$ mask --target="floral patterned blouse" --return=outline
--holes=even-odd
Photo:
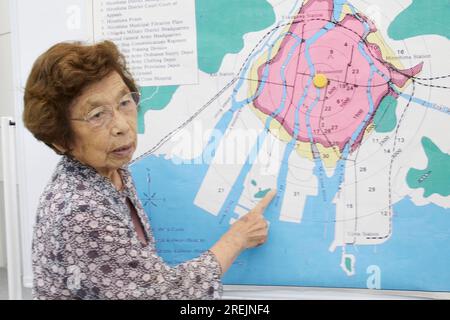
[[[130,174],[126,166],[119,169],[124,185],[118,192],[110,180],[102,176],[93,169],[68,156],[63,156],[40,199],[34,231],[32,255],[33,269],[33,299],[218,299],[222,296],[221,268],[213,252],[207,251],[197,258],[173,267],[166,265],[156,252],[155,243],[146,214],[139,200]],[[142,244],[137,237],[130,213],[127,198],[132,203],[141,222],[147,239],[147,245]]]

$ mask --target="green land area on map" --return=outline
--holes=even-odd
[[[414,169],[410,169],[407,176],[407,183],[412,188],[424,188],[424,197],[428,197],[435,193],[445,197],[450,195],[450,155],[443,152],[427,137],[422,137],[422,145],[428,160],[428,165],[424,170]]]
[[[450,0],[435,0],[431,1],[427,0],[413,0],[412,4],[397,16],[395,20],[391,24],[388,29],[388,35],[395,40],[402,40],[416,36],[427,35],[439,35],[450,39],[450,26],[449,22],[450,8]]]

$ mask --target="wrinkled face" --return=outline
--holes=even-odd
[[[72,146],[72,155],[81,162],[94,168],[101,174],[105,176],[109,176],[119,168],[130,161],[136,148],[137,138],[137,110],[134,110],[125,112],[118,107],[121,102],[123,105],[123,96],[131,92],[117,72],[113,72],[100,81],[85,88],[82,93],[74,102],[71,107],[70,119],[86,119],[87,116],[96,116],[96,110],[101,110],[103,106],[112,106],[113,113],[109,120],[100,126],[96,126],[87,121],[71,121],[74,139]],[[101,117],[101,113],[97,113],[97,116]]]

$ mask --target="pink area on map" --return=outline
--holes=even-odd
[[[273,59],[258,68],[259,85],[263,87],[260,94],[254,101],[255,107],[267,114],[275,117],[293,137],[296,109],[299,108],[299,128],[296,140],[310,142],[307,125],[308,112],[313,142],[320,143],[325,147],[338,146],[341,152],[356,131],[362,132],[352,145],[353,150],[361,141],[365,128],[370,124],[383,98],[392,92],[389,86],[388,81],[402,88],[410,78],[421,72],[423,63],[408,70],[398,70],[391,64],[383,60],[380,48],[375,44],[368,44],[363,23],[352,15],[348,15],[332,29],[327,31],[310,46],[308,52],[315,70],[310,69],[307,60],[307,42],[301,40],[311,38],[332,20],[333,0],[310,0],[300,11],[283,40],[279,50]],[[319,73],[326,75],[329,81],[328,86],[318,90],[312,83],[312,77]],[[372,63],[385,77],[371,70]],[[263,74],[268,67],[268,77],[263,80]],[[370,24],[371,32],[376,31],[375,26]],[[304,95],[304,103],[299,103]],[[316,105],[310,110],[316,100]],[[359,47],[363,48],[364,54]]]

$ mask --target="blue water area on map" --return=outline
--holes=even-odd
[[[381,289],[419,290],[424,289],[431,291],[450,291],[450,285],[450,210],[431,204],[424,206],[416,206],[409,198],[405,198],[393,206],[394,215],[392,237],[385,243],[376,247],[370,246],[360,246],[352,252],[357,256],[356,269],[358,273],[364,274],[369,265],[378,265],[381,270]]]
[[[334,0],[333,17],[333,19],[338,22],[341,15],[343,8],[344,5],[348,3],[348,1],[346,0]]]
[[[320,196],[308,197],[301,224],[282,222],[270,211],[275,207],[271,205],[266,212],[271,224],[268,242],[263,246],[245,251],[237,260],[224,277],[224,283],[229,284],[289,285],[365,288],[368,276],[366,272],[369,266],[376,265],[381,269],[381,289],[425,290],[440,291],[450,290],[449,255],[450,210],[433,205],[417,207],[409,199],[405,199],[394,206],[393,235],[386,243],[375,246],[346,247],[346,252],[356,255],[355,276],[347,276],[340,267],[341,257],[340,246],[333,252],[328,251],[334,236],[334,206]],[[154,205],[148,202],[146,207],[157,242],[157,249],[164,260],[169,264],[174,265],[193,258],[211,247],[229,227],[228,221],[221,221],[220,216],[214,216],[193,204],[195,196],[206,173],[208,165],[184,164],[176,164],[161,157],[149,156],[132,165],[131,170],[141,200],[145,204],[148,194],[148,174],[151,178],[150,193],[156,192]]]

